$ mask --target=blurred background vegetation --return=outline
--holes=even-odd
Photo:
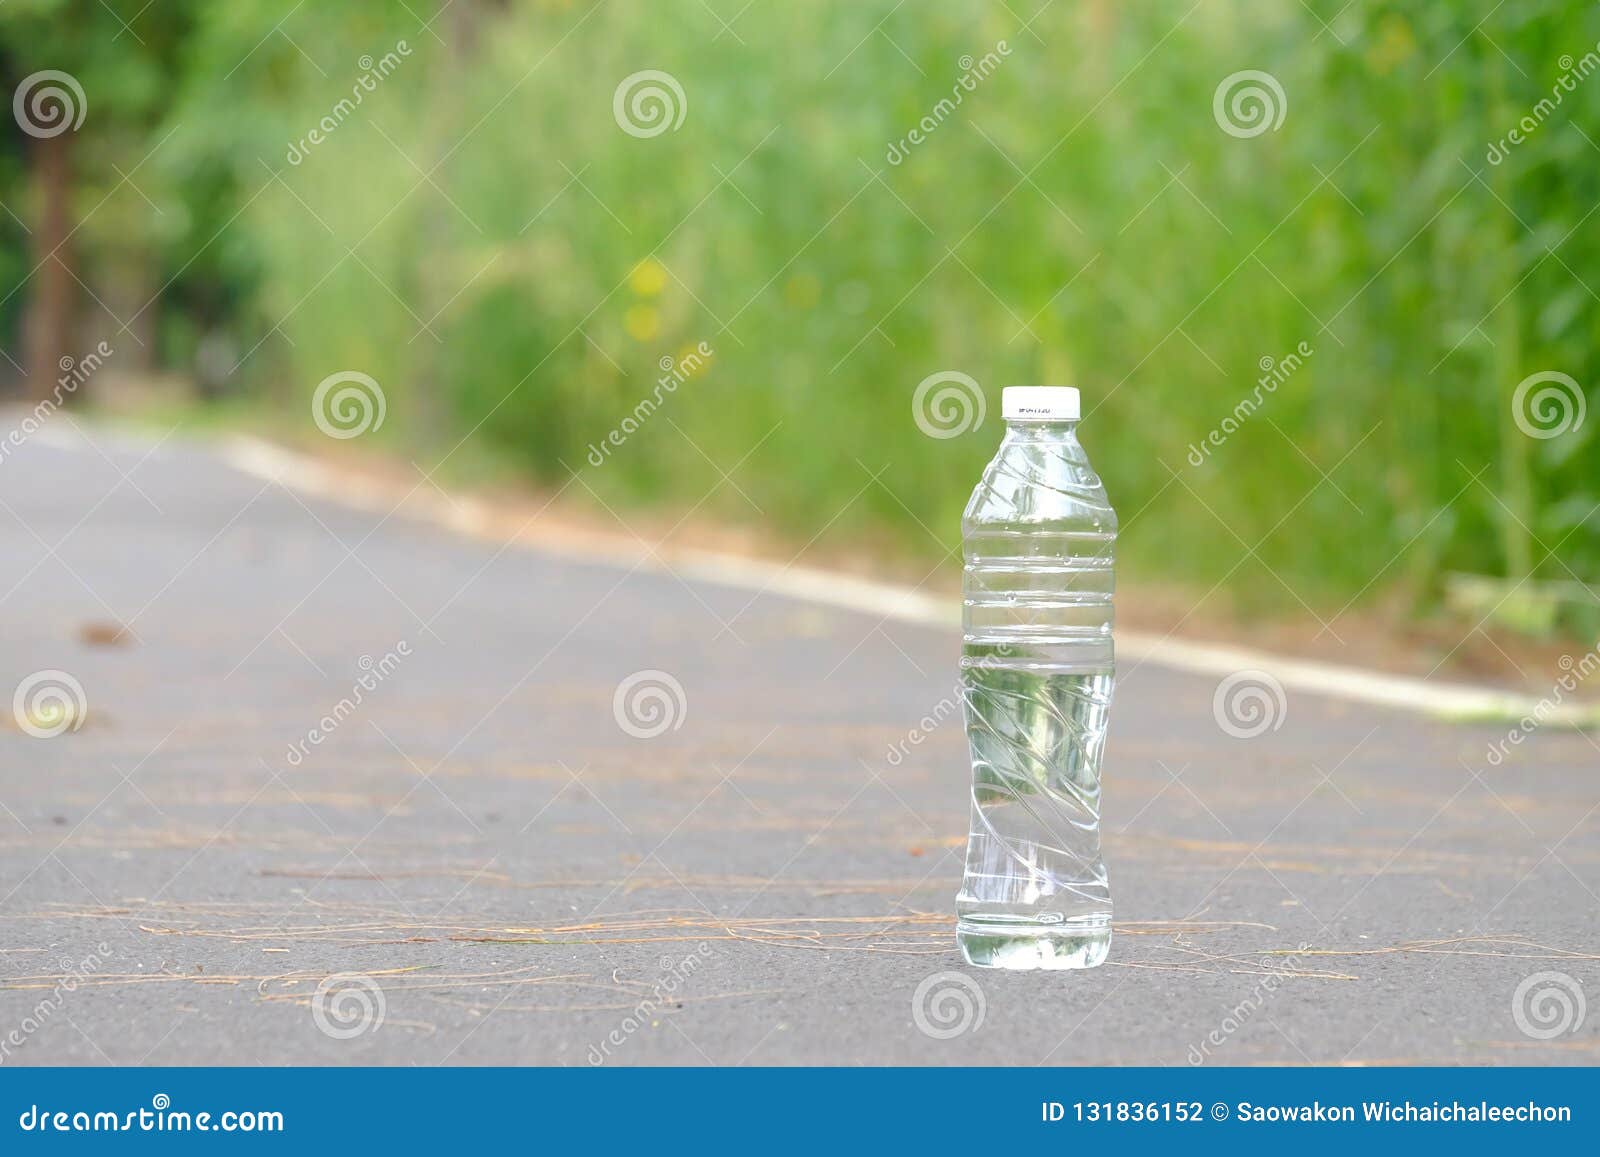
[[[366,439],[452,477],[492,464],[616,505],[686,511],[937,564],[958,542],[960,508],[999,435],[1003,384],[1074,383],[1085,391],[1084,438],[1124,519],[1127,573],[1288,611],[1376,601],[1426,612],[1472,575],[1538,626],[1597,602],[1587,583],[1600,577],[1598,414],[1556,438],[1531,438],[1512,420],[1513,390],[1532,373],[1558,371],[1593,393],[1600,294],[1600,78],[1579,77],[1552,111],[1533,112],[1600,42],[1596,4],[1530,0],[1493,8],[1370,0],[972,3],[500,0],[347,5],[281,0],[8,0],[0,10],[0,71],[8,94],[42,68],[70,73],[88,105],[78,129],[41,139],[11,120],[0,144],[0,378],[19,399],[47,394],[58,362],[106,340],[116,353],[74,401],[96,402],[140,375],[251,421],[287,414],[310,431],[310,394],[332,372],[358,369],[382,384],[388,415]],[[927,437],[911,413],[917,383],[946,369],[972,375],[988,399],[985,423],[953,439]],[[682,125],[648,138],[622,132],[612,108],[618,82],[643,68],[670,72],[685,92]],[[1270,72],[1287,101],[1281,126],[1246,138],[1222,131],[1212,101],[1222,78],[1246,68]],[[704,341],[714,356],[598,467],[587,456],[656,385],[660,363]],[[1216,448],[1193,452],[1301,342],[1313,352]],[[1000,41],[1008,53],[947,115],[933,110]],[[888,150],[930,113],[938,125],[894,164]],[[1488,149],[1531,114],[1538,126],[1491,165]],[[332,115],[337,127],[308,146],[308,131]]]

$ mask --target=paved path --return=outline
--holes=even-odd
[[[1121,673],[1107,761],[1107,851],[1119,916],[1111,964],[1088,973],[1011,975],[962,969],[950,916],[967,818],[963,735],[948,711],[958,642],[953,634],[660,574],[582,563],[308,500],[229,469],[202,446],[96,433],[91,444],[60,419],[0,463],[0,687],[6,698],[32,672],[64,670],[83,687],[82,728],[42,740],[0,710],[0,1058],[7,1063],[1149,1063],[1377,1062],[1594,1063],[1600,1059],[1600,748],[1581,734],[1542,729],[1498,768],[1484,754],[1503,728],[1454,726],[1291,692],[1277,729],[1248,740],[1225,735],[1212,712],[1216,680],[1143,665]],[[675,723],[653,739],[626,734],[613,707],[618,686],[640,671],[666,671],[683,692],[655,702]],[[1591,1007],[1576,1031],[1539,1041],[1513,1019],[1518,984],[1544,971],[1527,998],[1535,1020],[1582,993]],[[95,642],[94,624],[130,623],[136,643]]]

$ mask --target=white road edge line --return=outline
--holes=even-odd
[[[1569,703],[1554,704],[1506,691],[1284,657],[1251,649],[1166,638],[1149,633],[1118,630],[1117,655],[1192,673],[1223,678],[1245,670],[1264,670],[1289,689],[1459,721],[1501,721],[1534,718],[1545,724],[1580,726],[1600,723],[1595,708]],[[811,567],[792,566],[692,547],[670,550],[673,572],[725,587],[778,594],[793,599],[945,630],[960,629],[959,603],[896,585]],[[222,441],[219,455],[224,463],[246,474],[283,485],[310,496],[366,510],[390,511],[405,492],[398,484],[353,474],[252,435],[233,435]],[[491,506],[471,498],[446,498],[432,489],[419,489],[405,500],[405,512],[467,536],[505,541]],[[584,534],[582,544],[524,533],[513,544],[526,549],[663,573],[666,568],[643,547],[625,538]]]

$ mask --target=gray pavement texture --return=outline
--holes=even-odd
[[[45,716],[0,714],[0,1060],[12,1064],[929,1064],[1594,1063],[1599,1058],[1600,748],[1583,734],[1541,728],[1497,767],[1485,755],[1504,725],[1452,725],[1303,694],[1290,694],[1274,728],[1247,740],[1225,734],[1212,710],[1218,681],[1146,664],[1121,669],[1105,769],[1106,850],[1119,915],[1110,963],[1091,972],[1010,974],[964,968],[952,936],[970,777],[959,719],[951,716],[957,636],[759,593],[459,537],[433,526],[310,500],[230,469],[202,444],[91,430],[62,417],[0,462],[0,631],[4,698],[36,671],[66,671],[84,690],[78,730],[36,739]],[[663,699],[637,678],[636,737],[618,724],[617,690],[639,672],[667,672]],[[110,646],[83,633],[119,621],[137,638]]]

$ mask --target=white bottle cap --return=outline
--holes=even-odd
[[[1007,421],[1074,422],[1080,419],[1079,390],[1074,387],[1044,386],[1005,387],[1002,392],[1002,416]]]

